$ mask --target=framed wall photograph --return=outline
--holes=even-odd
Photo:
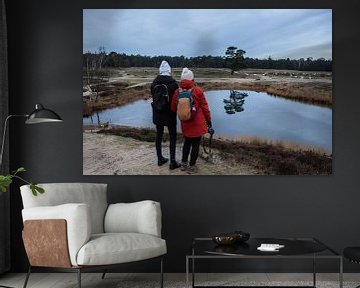
[[[83,175],[278,175],[332,175],[332,9],[83,9]]]

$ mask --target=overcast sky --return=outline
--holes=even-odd
[[[255,58],[266,58],[270,56],[275,59],[282,58],[307,58],[307,57],[332,59],[332,9],[215,9],[105,9],[84,9],[83,14],[83,52],[90,51],[97,51],[100,46],[104,46],[108,53],[112,51],[120,53],[156,56],[162,55],[173,56],[200,56],[204,55],[223,56],[228,46],[235,46],[246,51],[245,56]]]

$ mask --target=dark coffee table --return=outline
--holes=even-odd
[[[186,256],[186,287],[189,287],[189,268],[191,268],[192,279],[192,283],[191,287],[204,287],[202,286],[195,285],[195,260],[204,259],[221,259],[228,258],[251,259],[313,259],[313,286],[293,286],[296,287],[316,287],[316,260],[323,259],[334,259],[339,261],[339,287],[343,288],[343,259],[341,255],[320,241],[314,238],[284,238],[280,239],[276,238],[250,238],[247,242],[230,245],[218,245],[213,242],[211,238],[195,238],[192,245],[191,254]],[[271,243],[284,245],[284,247],[275,252],[269,252],[259,251],[257,248],[263,243]],[[247,287],[245,286],[234,286],[237,287]]]

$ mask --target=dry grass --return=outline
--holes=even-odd
[[[217,150],[223,158],[240,163],[246,164],[260,171],[267,175],[328,175],[332,173],[332,156],[320,149],[316,149],[313,147],[297,145],[278,141],[271,141],[259,138],[246,137],[234,139],[215,138],[212,143],[212,147]],[[144,128],[143,129],[117,126],[107,129],[98,130],[98,133],[117,135],[124,137],[130,137],[141,141],[154,142],[156,134],[154,129]],[[179,143],[183,141],[183,138],[180,133],[178,139]],[[163,141],[168,141],[168,136],[166,133]],[[85,129],[95,128],[89,126]]]
[[[270,70],[263,69],[247,69],[231,74],[229,69],[206,68],[193,68],[197,80],[197,84],[205,90],[224,90],[228,89],[237,90],[250,90],[260,92],[266,92],[271,95],[287,98],[294,100],[330,107],[332,106],[332,90],[331,73],[310,72]],[[94,111],[119,106],[141,99],[145,99],[150,97],[150,84],[152,80],[158,72],[157,68],[144,67],[144,68],[133,67],[133,68],[116,69],[108,73],[112,77],[126,77],[120,79],[115,82],[103,83],[98,86],[99,95],[96,100],[83,99],[84,106],[83,115],[88,116]],[[180,79],[182,69],[177,68],[172,69],[174,79]],[[317,79],[310,80],[310,77],[316,77]],[[138,84],[141,86],[131,87]],[[141,85],[144,81],[146,85]]]
[[[306,150],[306,147],[294,149],[293,148],[287,148],[287,145],[272,143],[266,143],[266,141],[259,141],[245,142],[217,139],[213,139],[213,147],[221,152],[223,157],[234,160],[241,163],[246,163],[255,168],[261,170],[266,171],[266,174],[273,175],[328,175],[332,173],[332,156],[325,153],[314,150],[315,149]]]
[[[317,83],[312,85],[308,83],[292,83],[278,84],[280,83],[266,84],[257,82],[241,83],[213,82],[200,82],[197,84],[205,90],[224,90],[228,89],[235,90],[250,90],[260,92],[264,91],[271,95],[282,97],[298,101],[316,104],[331,107],[332,105],[332,92],[330,84],[321,86]],[[128,88],[125,86],[118,83],[101,91],[97,100],[83,99],[83,116],[90,116],[94,111],[98,111],[109,108],[121,106],[137,100],[151,98],[150,89],[150,84]]]
[[[97,100],[83,99],[83,116],[90,116],[94,111],[98,111],[110,108],[117,107],[124,105],[137,100],[144,99],[151,97],[149,89],[149,86],[138,86],[133,88],[127,89],[116,89],[103,91],[100,95]]]
[[[284,97],[290,99],[308,103],[324,105],[330,107],[332,106],[332,85],[329,83],[328,85],[324,84],[320,84],[315,82],[311,82],[309,83],[287,83],[280,85],[273,85],[267,88],[266,92],[271,95]]]
[[[239,90],[249,90],[259,92],[265,92],[271,95],[290,99],[303,102],[321,105],[329,107],[333,106],[332,105],[332,87],[331,83],[321,83],[313,82],[303,83],[299,82],[277,83],[266,83],[259,81],[260,82],[236,83],[213,82],[209,82],[197,83],[205,90],[220,90],[224,89]]]
[[[262,145],[270,145],[275,146],[289,150],[296,151],[311,151],[317,154],[329,154],[329,152],[325,149],[321,147],[291,142],[280,140],[275,140],[252,136],[241,136],[237,137],[220,137],[217,139],[223,140],[227,140],[239,142],[247,144]]]

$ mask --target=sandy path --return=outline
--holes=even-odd
[[[83,133],[83,174],[86,175],[189,175],[180,169],[170,170],[168,164],[158,167],[157,162],[154,143],[144,142],[128,138],[112,135],[99,134],[87,131]],[[259,174],[259,172],[245,165],[241,165],[237,163],[229,163],[229,161],[225,161],[219,156],[217,151],[213,151],[210,161],[205,161],[204,157],[199,157],[197,163],[199,170],[195,175],[252,175]],[[169,154],[168,142],[163,143],[163,153],[166,158]],[[177,159],[181,160],[181,146],[177,146]]]

